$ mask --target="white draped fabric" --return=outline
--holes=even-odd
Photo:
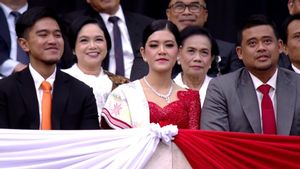
[[[51,130],[47,131],[35,130],[22,130],[0,129],[0,168],[47,168],[102,168],[108,168],[112,169],[127,168],[133,169],[136,168],[143,168],[154,152],[160,140],[170,145],[173,136],[177,135],[178,131],[176,126],[169,125],[162,128],[157,124],[151,124],[149,128],[139,128],[120,130],[88,130],[66,131]]]

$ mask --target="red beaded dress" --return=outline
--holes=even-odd
[[[170,103],[164,107],[163,108],[152,102],[148,101],[148,103],[150,111],[150,122],[157,123],[158,123],[162,126],[164,126],[170,124],[177,125],[178,128],[183,129],[199,129],[200,127],[200,112],[201,114],[200,106],[200,102],[199,91],[196,91],[189,89],[186,91],[178,91],[177,94],[178,100],[175,101]]]

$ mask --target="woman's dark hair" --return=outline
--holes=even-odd
[[[69,41],[70,45],[73,50],[75,49],[76,40],[78,36],[78,34],[82,28],[83,27],[88,24],[94,24],[98,25],[101,30],[103,31],[105,39],[106,39],[107,47],[107,54],[106,58],[108,58],[111,47],[111,41],[110,36],[107,30],[104,25],[100,24],[97,20],[86,16],[82,16],[77,18],[71,23],[69,30],[68,35],[69,33]]]
[[[180,40],[179,31],[175,24],[174,25],[171,21],[165,20],[155,20],[144,29],[142,41],[142,46],[145,47],[145,45],[148,39],[154,32],[162,30],[168,30],[174,35],[177,45],[180,46]]]
[[[208,30],[202,27],[198,26],[190,26],[188,27],[187,27],[181,31],[180,35],[182,46],[184,45],[186,39],[192,36],[196,35],[200,35],[204,36],[208,38],[211,44],[211,52],[213,57],[215,57],[219,55],[219,49],[215,39],[213,37]]]

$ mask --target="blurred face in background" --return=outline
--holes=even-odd
[[[197,77],[196,78],[201,76],[198,75],[206,75],[211,66],[212,60],[213,62],[213,57],[211,53],[212,46],[207,36],[201,35],[192,35],[185,40],[180,48],[179,56],[179,60],[178,60],[182,68],[183,76]]]
[[[149,67],[149,71],[162,72],[170,72],[171,74],[172,69],[176,62],[176,58],[178,53],[178,46],[174,36],[169,30],[166,29],[164,30],[157,31],[150,35],[145,45],[145,47],[141,47],[140,51],[143,57],[144,61],[148,63]]]
[[[77,57],[79,69],[80,68],[87,70],[96,68],[97,69],[101,67],[102,62],[104,59],[107,53],[107,45],[106,40],[104,36],[104,34],[100,27],[95,23],[91,23],[84,25],[79,32],[76,40],[75,49],[75,54]]]
[[[120,0],[87,0],[87,4],[88,2],[96,11],[106,13],[112,15],[116,13],[118,9],[120,4]]]
[[[186,27],[192,25],[204,26],[204,25],[207,20],[208,14],[208,12],[206,8],[206,4],[204,0],[171,0],[168,8],[166,11],[167,18],[171,21],[178,27],[179,31],[180,31]]]
[[[300,68],[300,20],[294,20],[288,25],[287,30],[287,38],[286,51],[290,59],[293,64],[294,65],[298,68]]]
[[[288,8],[290,15],[293,15],[297,13],[300,13],[300,0],[288,0]]]

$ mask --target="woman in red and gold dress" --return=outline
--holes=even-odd
[[[119,86],[110,94],[104,107],[102,113],[106,123],[112,128],[119,129],[137,127],[145,127],[152,123],[158,123],[162,126],[170,124],[176,125],[181,129],[199,129],[200,124],[200,105],[199,92],[189,89],[185,89],[175,84],[171,78],[172,69],[175,64],[177,58],[179,45],[180,45],[179,32],[177,28],[172,22],[165,20],[156,20],[144,30],[142,45],[140,51],[145,62],[147,62],[149,66],[149,71],[147,75],[141,79]]]

